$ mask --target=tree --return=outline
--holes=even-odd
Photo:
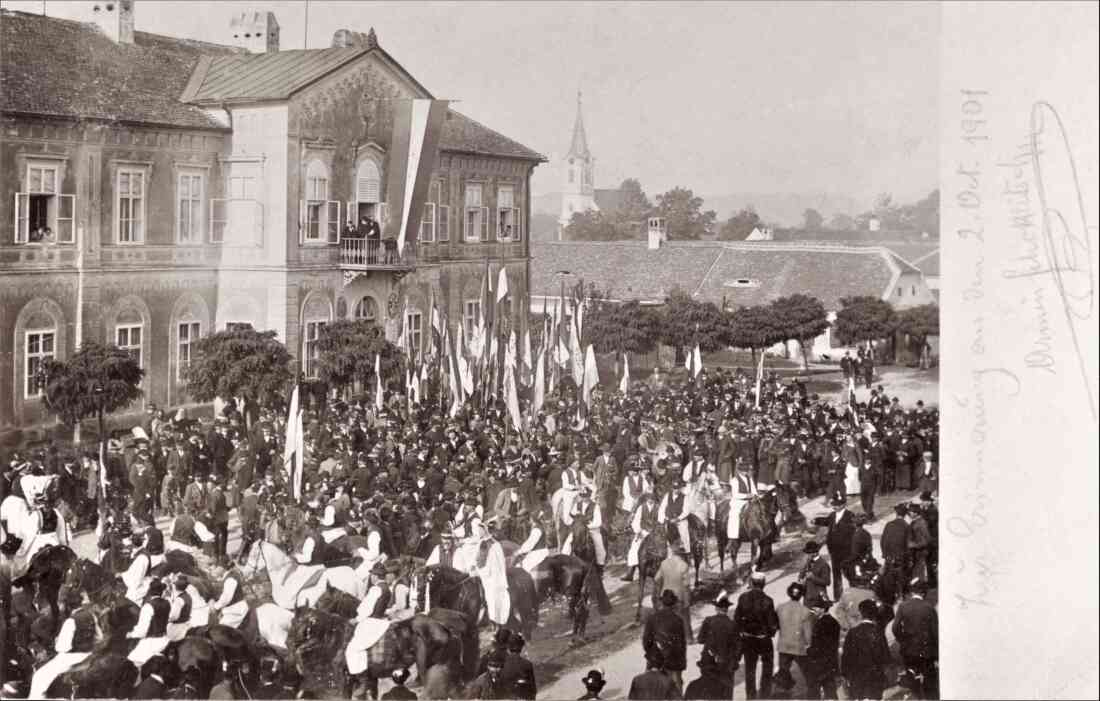
[[[277,339],[275,331],[258,331],[249,327],[213,333],[196,341],[192,362],[184,370],[188,393],[197,401],[207,402],[217,398],[241,397],[245,402],[245,415],[252,419],[258,406],[282,406],[285,402],[286,394],[293,377],[290,369],[291,357],[285,345]]]
[[[643,190],[638,180],[631,178],[623,180],[620,186],[621,198],[616,215],[620,222],[630,224],[645,221],[653,210],[653,206]]]
[[[662,343],[675,349],[677,363],[683,359],[683,349],[699,345],[701,350],[710,352],[728,346],[728,331],[725,316],[717,306],[710,302],[700,302],[694,299],[687,293],[677,288],[671,292],[661,313],[659,338]]]
[[[802,294],[795,294],[774,300],[770,305],[772,315],[777,325],[777,333],[782,335],[782,341],[794,340],[798,342],[802,355],[803,369],[808,371],[808,361],[807,344],[827,329],[829,325],[825,308],[818,299]]]
[[[823,229],[824,219],[820,212],[812,208],[807,208],[803,214],[803,227],[805,231],[815,232]]]
[[[689,240],[696,240],[713,232],[718,215],[712,210],[702,211],[703,199],[695,196],[690,189],[677,187],[657,196],[657,214],[665,219],[670,239]]]
[[[317,356],[315,362],[318,379],[327,386],[334,388],[344,395],[357,379],[363,387],[374,387],[371,383],[375,370],[375,357],[381,353],[381,368],[384,384],[387,379],[401,374],[403,359],[401,353],[397,347],[385,339],[384,331],[375,323],[364,320],[339,320],[323,325],[317,339]]]
[[[597,210],[588,210],[574,213],[564,231],[564,238],[573,241],[604,241],[619,240],[620,232],[613,217]]]
[[[897,314],[896,321],[896,328],[916,341],[920,349],[921,368],[927,368],[927,357],[925,352],[928,336],[938,336],[940,332],[939,328],[940,312],[939,308],[932,303],[906,309]]]
[[[144,372],[132,355],[126,350],[92,341],[85,341],[73,356],[63,361],[49,360],[42,366],[41,379],[44,383],[45,406],[65,425],[71,426],[88,417],[106,414],[125,408],[142,396],[141,383]]]
[[[729,345],[739,348],[749,348],[755,365],[757,350],[763,350],[783,340],[778,321],[775,319],[773,307],[766,305],[742,307],[730,313],[727,320]]]
[[[896,327],[896,315],[890,304],[878,298],[869,296],[855,296],[840,299],[841,308],[837,313],[834,329],[838,340],[844,344],[869,342],[885,338],[893,333]]]
[[[855,230],[857,225],[855,219],[850,215],[843,213],[835,213],[830,219],[828,227],[830,230],[847,232]]]
[[[939,189],[935,189],[927,196],[912,206],[911,222],[913,227],[919,232],[928,234],[934,238],[938,238],[940,234],[939,224],[940,218],[940,194]]]
[[[612,353],[619,355],[626,353],[649,353],[655,348],[657,338],[660,332],[660,318],[651,308],[642,306],[639,302],[635,301],[619,304],[603,301],[590,304],[584,314],[583,345],[593,344],[596,352],[603,354]]]
[[[723,225],[719,233],[719,238],[723,240],[738,241],[745,240],[762,222],[752,205],[748,205],[729,218]]]

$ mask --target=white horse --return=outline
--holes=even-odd
[[[351,567],[343,566],[326,568],[322,565],[302,565],[286,554],[277,546],[266,541],[259,541],[252,546],[241,569],[248,577],[266,570],[271,583],[273,599],[277,605],[288,611],[292,611],[299,605],[315,606],[317,601],[329,585],[361,600],[365,597],[369,585]]]

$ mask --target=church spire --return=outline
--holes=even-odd
[[[577,98],[577,109],[570,149],[568,153],[568,157],[577,158],[584,160],[589,159],[591,155],[587,143],[582,114],[582,95],[578,89]]]

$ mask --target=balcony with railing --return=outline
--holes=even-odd
[[[407,244],[399,255],[396,240],[388,239],[342,238],[339,243],[340,257],[340,268],[348,270],[384,270],[405,271],[415,269],[417,260],[415,244]]]

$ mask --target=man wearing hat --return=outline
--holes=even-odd
[[[758,495],[756,482],[752,474],[752,464],[743,458],[738,460],[736,475],[730,480],[731,496],[729,504],[729,515],[727,525],[727,537],[733,540],[740,540],[741,536],[740,527],[741,514],[751,497]]]
[[[648,618],[645,624],[642,639],[643,648],[648,656],[658,649],[664,654],[664,667],[679,693],[683,690],[682,674],[686,667],[686,653],[688,641],[685,635],[685,627],[681,612],[682,607],[679,598],[673,590],[664,588],[660,597],[661,607]]]
[[[799,576],[798,581],[805,586],[805,599],[809,601],[825,595],[831,580],[831,570],[830,563],[820,555],[821,545],[815,541],[808,541],[803,548],[807,557]]]
[[[147,576],[153,568],[158,566],[164,562],[164,546],[163,535],[160,530],[154,527],[147,527],[143,533],[133,535],[135,543],[141,542],[141,546],[134,551],[130,565],[120,577],[127,588],[126,597],[135,603],[140,603],[144,601],[148,586]]]
[[[416,693],[404,687],[410,675],[408,668],[398,668],[393,671],[391,675],[394,685],[391,689],[381,696],[381,701],[414,701],[418,698]]]
[[[830,503],[833,509],[832,513],[826,516],[818,517],[813,520],[814,525],[827,528],[826,545],[830,558],[833,582],[833,592],[834,598],[839,599],[843,592],[842,571],[843,565],[848,562],[851,552],[852,539],[856,528],[853,516],[846,508],[846,500],[835,496]]]
[[[599,446],[600,454],[594,462],[594,479],[596,494],[602,508],[602,512],[610,517],[614,512],[617,500],[617,489],[620,475],[619,466],[612,454],[612,449],[609,443],[604,442]]]
[[[753,572],[750,577],[750,589],[739,596],[734,614],[734,621],[739,631],[742,654],[745,662],[745,679],[747,698],[752,699],[757,698],[757,683],[756,672],[758,660],[761,664],[760,694],[764,698],[770,698],[771,692],[774,658],[773,638],[779,627],[779,622],[772,598],[764,593],[765,578],[763,573]]]
[[[910,594],[898,607],[892,629],[893,634],[899,645],[899,652],[906,667],[916,674],[921,683],[920,698],[931,699],[938,698],[938,616],[935,607],[925,599],[928,589],[926,582],[922,580],[915,580],[910,587]]]
[[[776,684],[788,691],[794,687],[794,680],[790,673],[791,663],[797,663],[801,672],[806,676],[805,657],[812,637],[813,619],[809,609],[803,604],[804,586],[798,582],[792,582],[787,589],[788,600],[777,607],[776,611],[779,621],[779,634],[777,639],[778,669],[775,679]]]
[[[859,622],[849,630],[844,640],[841,658],[841,673],[848,685],[848,697],[856,699],[881,699],[886,686],[886,671],[892,660],[885,636],[877,623],[877,606],[874,600],[865,600],[859,603]]]
[[[729,615],[729,609],[732,603],[727,592],[723,589],[713,602],[716,610],[714,614],[703,620],[697,640],[703,647],[703,654],[711,656],[725,679],[732,683],[734,673],[737,668],[740,655],[739,642],[736,627]]]
[[[668,528],[668,539],[670,543],[674,541],[680,544],[685,552],[689,552],[691,547],[690,531],[688,521],[690,513],[685,503],[686,497],[685,492],[687,487],[683,480],[677,476],[673,481],[671,491],[664,495],[660,504],[658,515],[658,522]]]
[[[829,612],[832,603],[825,595],[810,599],[807,604],[813,618],[810,643],[806,655],[803,670],[805,674],[807,687],[807,697],[813,699],[837,699],[837,678],[839,671],[840,624]]]
[[[651,651],[646,653],[646,671],[634,677],[631,683],[628,698],[632,701],[652,701],[682,698],[682,692],[672,675],[667,669],[666,655],[660,647],[654,647]]]
[[[170,641],[178,641],[183,639],[192,626],[192,612],[195,602],[189,590],[190,581],[186,575],[179,573],[173,583],[174,592],[171,599],[166,634]]]
[[[386,569],[382,563],[376,563],[371,570],[371,585],[357,611],[355,630],[345,649],[345,659],[349,673],[355,680],[355,688],[351,697],[355,699],[366,698],[369,681],[367,673],[369,649],[382,638],[390,624],[385,612],[390,604],[395,573]]]
[[[501,675],[506,659],[506,652],[498,651],[490,655],[486,663],[486,672],[474,679],[466,689],[466,698],[487,700],[509,698],[501,682]]]
[[[139,640],[137,644],[127,657],[139,668],[150,658],[164,651],[170,641],[167,634],[171,605],[165,597],[167,588],[164,582],[157,577],[150,582],[144,602],[140,610],[138,621],[128,634],[126,638]]]
[[[686,554],[677,543],[669,543],[668,554],[661,564],[654,578],[654,599],[656,599],[656,592],[671,591],[677,601],[677,611],[681,618],[682,634],[685,640],[690,642],[694,641],[690,620],[691,576]],[[654,608],[658,608],[654,600]]]
[[[647,474],[642,471],[641,464],[637,458],[628,460],[628,473],[623,479],[621,492],[622,496],[621,509],[628,514],[632,514],[645,494],[653,492],[653,486]]]
[[[603,520],[600,505],[593,501],[590,488],[586,485],[581,488],[579,496],[574,502],[571,515],[573,521],[583,524],[588,533],[595,555],[595,563],[601,575],[606,562],[606,552],[602,535]],[[573,532],[570,533],[561,549],[564,554],[572,554]]]
[[[931,543],[931,535],[928,524],[925,519],[923,511],[918,504],[911,503],[908,507],[908,539],[909,561],[911,566],[910,577],[916,579],[927,581],[928,577],[927,563],[929,550]]]
[[[500,677],[500,684],[507,698],[534,701],[537,693],[537,685],[533,663],[522,654],[527,640],[518,632],[513,632],[507,643],[507,653]]]
[[[582,697],[579,697],[578,701],[598,701],[600,698],[600,693],[606,684],[602,670],[594,669],[588,672],[582,679],[582,684],[584,685],[586,692]]]
[[[220,562],[224,562],[227,558],[229,509],[225,493],[218,482],[217,477],[214,473],[209,473],[207,479],[207,488],[203,519],[215,537],[213,547],[215,558]]]
[[[632,581],[634,573],[640,563],[640,552],[648,537],[655,532],[659,524],[659,508],[656,502],[656,496],[651,490],[643,494],[641,502],[636,507],[631,517],[631,529],[634,535],[628,551],[627,558],[628,572],[623,576],[623,581]]]
[[[90,604],[87,592],[83,591],[70,590],[64,605],[69,611],[68,617],[64,620],[59,629],[54,647],[56,654],[47,662],[36,670],[31,680],[30,689],[27,698],[46,698],[46,692],[55,679],[89,657],[102,634],[94,611]]]

